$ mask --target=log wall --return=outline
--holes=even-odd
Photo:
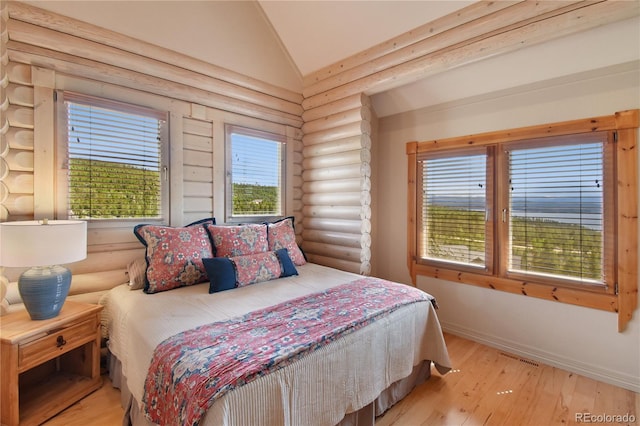
[[[28,220],[33,218],[34,212],[34,188],[33,183],[34,161],[34,89],[32,83],[31,67],[25,64],[7,63],[3,69],[6,74],[7,85],[5,90],[6,96],[4,101],[6,105],[5,114],[6,131],[3,135],[0,150],[2,154],[0,166],[0,196],[2,203],[0,214],[2,220]]]
[[[371,269],[371,111],[369,98],[363,95],[355,95],[319,110],[309,110],[304,113],[303,137],[302,186],[303,221],[304,229],[302,233],[303,247],[309,261],[362,274],[369,274]]]
[[[170,145],[170,224],[178,226],[206,217],[214,217],[224,223],[224,124],[228,122],[286,135],[289,160],[287,191],[287,215],[294,215],[302,233],[302,140],[301,95],[193,59],[180,54],[21,3],[2,1],[2,64],[0,105],[2,109],[0,156],[0,221],[28,220],[60,217],[65,208],[63,199],[56,195],[59,166],[55,159],[55,112],[53,95],[56,90],[71,90],[169,111]],[[132,260],[143,255],[144,250],[131,231],[136,221],[117,226],[90,226],[88,232],[88,255],[86,260],[68,265],[74,274],[71,295],[93,291],[98,298],[102,291],[127,281],[126,266]],[[2,277],[2,300],[6,281],[11,281],[8,298],[16,302],[15,281],[24,268],[4,268]]]
[[[9,82],[7,70],[8,62],[8,53],[6,45],[8,41],[8,32],[7,28],[8,16],[8,9],[5,1],[0,1],[0,222],[5,221],[8,216],[8,212],[4,204],[10,194],[5,181],[8,175],[9,171],[5,158],[9,151],[9,146],[6,136],[9,130],[9,124],[7,114],[9,103],[7,92]],[[4,274],[4,268],[0,265],[0,316],[8,312],[9,305],[6,299],[8,280]]]

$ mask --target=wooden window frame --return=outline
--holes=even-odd
[[[493,181],[493,165],[490,159],[493,152],[493,147],[485,146],[478,146],[476,147],[467,147],[454,150],[439,150],[436,152],[430,152],[425,160],[447,157],[458,156],[463,157],[469,155],[482,155],[486,156],[485,168],[486,174],[485,182],[486,194],[486,201],[487,205],[493,205],[494,193],[494,185],[488,181]],[[494,234],[494,221],[486,221],[485,236],[485,240],[487,243],[485,247],[485,261],[483,267],[465,263],[455,263],[459,271],[471,272],[475,274],[492,275],[494,272],[494,254],[492,241],[491,239]],[[424,259],[419,253],[416,257],[416,261],[421,264],[430,265],[437,265],[443,267],[450,267],[453,263],[443,259],[434,258]],[[423,200],[423,195],[425,191],[422,184],[422,179],[416,179],[417,186],[416,190],[417,206],[424,205]],[[417,226],[416,231],[423,228],[424,224],[422,220],[422,215],[416,215],[416,220]],[[418,159],[417,172],[417,176],[422,176],[423,171]],[[416,254],[422,248],[420,242],[416,239]]]
[[[638,290],[638,154],[637,147],[640,110],[627,110],[610,115],[520,128],[438,140],[406,143],[408,162],[408,196],[407,261],[412,281],[415,286],[418,275],[427,276],[491,289],[618,313],[618,331],[624,331],[637,306]],[[615,202],[613,234],[604,235],[613,241],[613,268],[616,278],[613,288],[600,290],[553,284],[529,276],[525,279],[505,273],[504,268],[494,268],[495,274],[476,273],[453,268],[448,265],[428,265],[420,262],[418,254],[418,201],[419,175],[418,158],[420,153],[462,149],[472,146],[496,146],[522,140],[596,132],[603,131],[615,132],[617,139],[614,143],[614,155],[615,197],[604,202]],[[494,223],[494,253],[497,258],[506,255],[505,246],[504,227]],[[504,193],[504,180],[499,177],[504,171],[504,161],[500,157],[500,150],[496,150],[498,169],[494,173],[497,197]],[[492,220],[498,221],[495,213]],[[498,265],[506,263],[497,261]]]
[[[530,148],[555,147],[566,145],[572,145],[576,143],[592,141],[594,136],[603,143],[603,171],[604,177],[603,206],[615,206],[615,150],[614,131],[589,132],[587,133],[575,133],[568,135],[556,136],[534,139],[527,139],[510,142],[502,143],[498,158],[500,174],[497,182],[504,183],[510,180],[508,151],[516,150],[523,147]],[[521,281],[529,281],[533,279],[537,282],[554,286],[559,284],[568,287],[573,287],[582,291],[591,291],[615,294],[615,285],[608,285],[609,282],[616,283],[616,277],[614,265],[615,255],[615,242],[613,236],[615,232],[615,213],[616,207],[612,208],[605,208],[603,212],[603,272],[605,279],[604,285],[599,284],[583,282],[569,278],[534,276],[523,271],[516,271],[508,270],[508,262],[505,260],[500,263],[499,275]],[[500,244],[500,259],[507,259],[509,255],[509,221],[497,220],[499,229],[497,238]],[[503,208],[508,208],[508,191],[502,190],[500,194],[501,198],[497,212],[501,212]],[[510,210],[505,215],[511,215]]]

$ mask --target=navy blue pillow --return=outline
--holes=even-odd
[[[232,289],[236,287],[236,274],[235,265],[229,258],[223,257],[219,257],[217,258],[208,258],[202,259],[208,277],[210,281],[209,293],[213,293]]]
[[[214,258],[206,258],[202,259],[206,271],[210,282],[209,293],[213,293],[232,289],[238,287],[237,266],[234,258],[220,257]],[[273,252],[278,260],[281,270],[280,278],[295,275],[299,275],[290,257],[286,248],[282,248]]]
[[[282,269],[282,273],[280,277],[285,277],[294,275],[298,275],[297,269],[295,267],[288,253],[288,248],[282,248],[275,251],[276,256],[277,256],[280,263]]]

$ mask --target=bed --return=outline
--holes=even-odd
[[[121,388],[125,415],[124,424],[275,425],[300,425],[373,424],[375,418],[430,376],[433,364],[442,375],[450,369],[450,362],[431,296],[411,287],[350,273],[300,260],[288,264],[295,272],[281,278],[260,279],[247,285],[238,286],[239,275],[246,253],[224,253],[224,245],[209,232],[208,237],[212,244],[211,257],[220,258],[213,271],[207,263],[207,281],[174,287],[167,291],[149,291],[149,279],[145,280],[145,290],[132,290],[131,284],[113,288],[102,301],[105,306],[104,325],[110,357],[110,373],[114,385]],[[207,402],[197,416],[181,417],[181,410],[172,415],[169,395],[190,395],[179,400],[181,406],[197,401],[192,388],[213,388],[210,381],[203,384],[204,373],[190,386],[179,375],[200,370],[188,364],[188,358],[182,358],[174,365],[168,362],[167,351],[188,353],[187,343],[205,346],[193,350],[212,352],[207,361],[212,368],[235,370],[227,356],[231,349],[216,352],[217,343],[213,344],[202,335],[207,330],[223,325],[233,331],[221,338],[221,332],[208,332],[221,342],[235,337],[250,345],[265,347],[260,340],[285,323],[301,331],[299,335],[311,341],[312,332],[302,327],[310,321],[323,325],[336,325],[355,302],[347,291],[366,295],[362,302],[372,312],[370,318],[357,323],[347,321],[338,334],[303,347],[279,364],[270,362],[268,370],[237,377],[221,391],[209,392]],[[252,321],[267,321],[286,307],[294,310],[299,318],[304,311],[303,325],[291,325],[293,320],[273,319],[271,325],[263,327],[248,327],[251,338],[240,337],[238,329]],[[325,304],[345,299],[345,308],[334,310],[335,317],[309,318],[309,312],[322,311],[322,315],[328,315],[332,308],[299,309],[297,303],[318,303],[320,297]],[[214,286],[219,271],[234,275],[235,285],[215,291]],[[153,266],[154,249],[165,245],[147,240],[146,279]],[[382,312],[377,298],[383,296],[397,304],[387,312]],[[400,292],[378,297],[380,288]],[[188,388],[186,394],[168,388],[181,385]],[[163,404],[165,415],[152,414],[156,407]],[[415,299],[400,303],[405,294]],[[258,336],[254,330],[262,328],[268,330]],[[160,376],[157,368],[170,369]],[[233,266],[225,271],[223,265]],[[238,237],[234,234],[226,242]]]

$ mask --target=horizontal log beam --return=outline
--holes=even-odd
[[[303,224],[306,230],[315,229],[328,232],[333,232],[350,233],[360,235],[362,224],[362,220],[347,220],[327,218],[309,217],[304,217]]]
[[[505,32],[497,32],[486,38],[472,40],[458,44],[383,70],[371,75],[351,81],[322,93],[305,98],[303,108],[307,110],[356,94],[363,93],[370,95],[391,89],[426,77],[489,57],[514,51],[526,46],[534,45],[621,20],[640,15],[640,3],[633,1],[608,1],[595,3],[585,3],[585,7],[509,30]]]
[[[33,173],[29,172],[10,171],[7,176],[2,179],[2,183],[4,184],[6,188],[9,193],[18,194],[33,194],[34,190],[34,182]]]
[[[521,26],[586,6],[584,1],[546,1],[542,2],[524,1],[510,6],[501,8],[485,15],[479,16],[475,13],[468,13],[469,9],[483,13],[491,12],[487,4],[474,4],[462,10],[443,17],[436,21],[446,22],[446,24],[435,23],[426,25],[430,30],[441,29],[434,34],[416,33],[412,43],[389,52],[383,56],[373,58],[349,69],[343,68],[342,72],[333,75],[312,85],[306,86],[303,92],[304,97],[309,97],[358,79],[362,78],[443,49],[462,43],[467,43],[472,40],[485,38],[496,32],[505,32],[511,30],[510,26]]]
[[[329,129],[363,120],[368,121],[371,119],[371,111],[369,107],[359,107],[336,113],[311,121],[307,121],[302,127],[302,131],[307,134]]]
[[[303,82],[305,88],[324,80],[339,75],[343,72],[392,53],[423,40],[491,14],[520,2],[521,1],[480,1],[455,12],[422,25],[389,40],[385,41],[338,62],[325,67],[304,77]]]
[[[306,122],[317,120],[340,111],[344,111],[361,107],[371,107],[371,101],[369,97],[361,93],[358,93],[320,106],[313,109],[305,110],[302,115],[303,120]]]
[[[362,180],[359,176],[359,178],[332,180],[321,180],[305,182],[302,186],[303,191],[308,194],[321,193],[330,194],[344,192],[359,192],[362,188]]]
[[[328,256],[323,256],[311,253],[307,255],[308,260],[311,262],[341,270],[358,274],[360,273],[361,266],[361,262],[355,262],[351,261]]]
[[[333,257],[343,260],[354,262],[360,262],[361,248],[348,247],[337,245],[313,242],[304,240],[304,247],[305,253],[310,254]]]
[[[7,88],[6,91],[10,104],[24,106],[33,107],[34,103],[34,91],[33,87],[20,84],[10,83]]]
[[[10,127],[8,131],[5,136],[8,147],[13,149],[34,150],[34,133],[33,129],[20,128],[16,127]]]
[[[165,48],[160,47],[110,30],[19,2],[9,2],[9,17],[12,19],[43,26],[49,29],[68,34],[107,46],[125,50],[133,54],[169,64],[179,64],[184,68],[241,87],[282,99],[295,104],[300,104],[303,97],[299,94],[261,81]]]
[[[27,217],[33,218],[34,210],[34,198],[33,194],[9,194],[6,198],[2,204],[6,209],[10,216]]]
[[[312,205],[305,205],[302,210],[305,219],[310,218],[339,219],[351,221],[356,221],[361,219],[361,206],[334,206]]]
[[[88,273],[73,273],[73,283],[69,291],[69,295],[82,294],[98,291],[108,290],[118,285],[128,282],[129,278],[126,268],[122,269]]]
[[[30,129],[34,129],[34,113],[33,108],[13,105],[9,105],[6,112],[6,116],[10,125],[10,126]]]
[[[302,234],[304,241],[322,243],[347,247],[360,248],[362,243],[362,237],[354,234],[334,232],[330,232],[315,230],[305,230]]]
[[[336,154],[358,149],[371,147],[371,138],[367,135],[356,135],[345,138],[333,140],[326,142],[305,146],[302,151],[303,156],[307,157]]]
[[[341,166],[351,164],[359,164],[363,161],[370,161],[370,150],[357,149],[359,150],[347,151],[336,154],[323,155],[317,156],[308,156],[303,160],[302,165],[305,170],[329,167]]]
[[[174,99],[195,103],[217,109],[227,111],[295,127],[302,127],[302,120],[297,116],[253,104],[177,83],[171,82],[147,75],[76,57],[21,43],[10,41],[8,45],[9,49],[9,57],[13,61],[39,66],[66,74],[88,78],[129,88],[140,90]]]
[[[25,150],[17,150],[11,149],[4,158],[5,161],[11,171],[20,171],[33,172],[34,166],[34,152]]]
[[[0,180],[0,204],[5,202],[4,201],[8,198],[10,191],[9,193],[9,189],[5,183],[5,180]]]
[[[305,146],[314,144],[327,142],[332,140],[341,139],[364,134],[371,135],[371,126],[369,122],[365,121],[360,121],[320,131],[313,133],[303,135],[303,142]]]
[[[133,233],[133,226],[135,223],[128,226],[124,225],[120,227],[108,228],[91,228],[87,233],[87,243],[88,247],[96,245],[120,244],[123,243],[140,243]],[[92,270],[106,270],[103,268],[95,268]]]
[[[363,172],[363,164],[350,164],[350,165],[331,167],[319,169],[304,170],[302,173],[303,180],[305,181],[349,179],[361,177]]]
[[[9,82],[14,83],[27,85],[31,85],[32,81],[31,66],[24,64],[17,63],[13,62],[9,62],[7,66],[7,73]]]
[[[357,206],[361,205],[362,194],[359,192],[347,192],[325,193],[305,193],[302,199],[303,205],[316,205],[339,206]]]
[[[5,157],[0,157],[0,180],[4,179],[9,175],[10,171],[9,167],[4,158]]]
[[[32,24],[22,22],[11,19],[7,24],[12,41],[23,43],[62,53],[73,52],[73,55],[99,63],[106,63],[127,70],[149,75],[165,80],[197,88],[238,100],[251,103],[295,115],[301,115],[302,109],[300,105],[267,95],[188,70],[180,66],[133,54],[122,49],[104,45]]]

